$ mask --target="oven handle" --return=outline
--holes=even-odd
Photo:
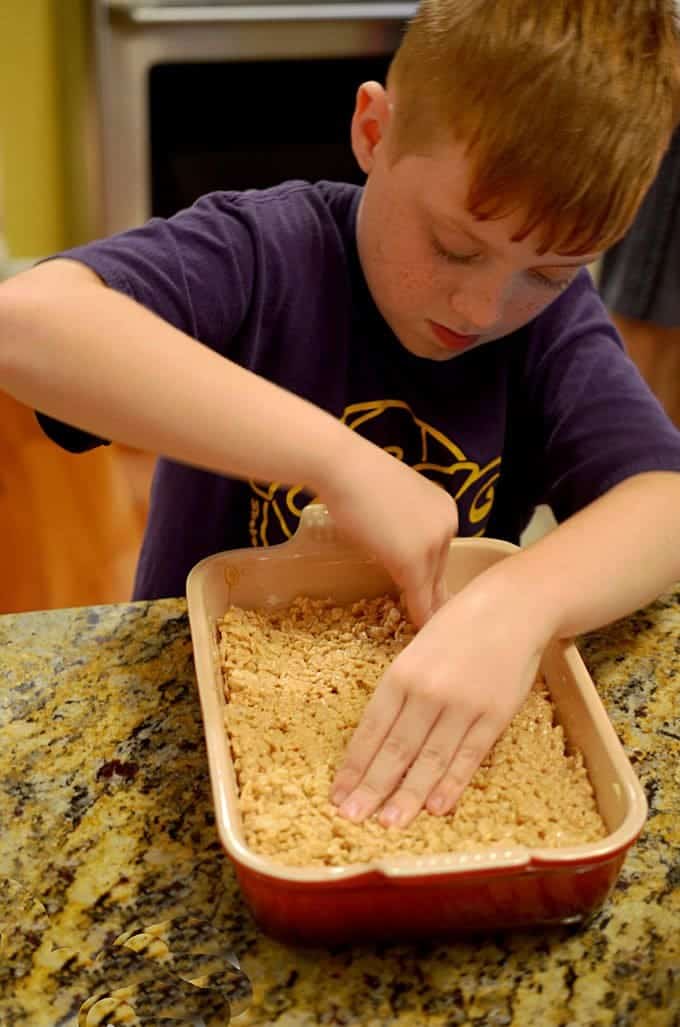
[[[180,24],[277,21],[300,20],[304,21],[371,20],[407,20],[416,13],[417,3],[398,0],[370,0],[364,2],[298,3],[244,3],[209,6],[181,6],[145,5],[122,0],[108,0],[107,6],[122,12],[133,22],[139,24]]]

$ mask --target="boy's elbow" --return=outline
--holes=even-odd
[[[17,376],[22,376],[36,362],[35,349],[44,339],[46,333],[57,328],[61,320],[67,320],[70,316],[64,304],[65,293],[75,294],[81,288],[89,288],[96,282],[101,289],[105,287],[99,278],[89,269],[72,261],[57,259],[22,272],[0,284],[0,388],[11,392],[13,382]]]

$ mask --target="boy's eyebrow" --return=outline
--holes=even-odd
[[[449,216],[445,216],[441,219],[450,226],[466,235],[474,244],[485,250],[490,248],[488,243],[476,236],[460,222]],[[586,266],[594,260],[594,257],[585,257],[580,259],[568,260],[563,262],[547,264],[541,266],[561,268],[580,267]]]

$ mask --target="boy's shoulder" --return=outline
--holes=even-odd
[[[266,235],[298,231],[315,223],[320,226],[327,224],[335,225],[343,235],[353,231],[361,190],[359,186],[341,182],[329,181],[310,182],[302,180],[290,180],[269,188],[238,191],[216,191],[202,196],[190,207],[174,216],[179,219],[194,217],[216,221],[240,221]]]
[[[329,181],[312,182],[292,180],[269,188],[238,191],[216,191],[204,195],[168,220],[156,219],[134,233],[138,247],[150,246],[156,257],[172,250],[183,266],[201,267],[203,277],[213,278],[216,288],[223,289],[226,276],[235,288],[250,290],[254,281],[277,292],[285,287],[295,290],[304,282],[337,274],[356,250],[356,219],[362,189],[355,185]]]
[[[360,187],[338,182],[289,181],[264,190],[212,191],[169,218],[154,217],[141,226],[56,254],[88,265],[106,284],[126,294],[188,334],[198,333],[206,341],[214,338],[216,330],[221,337],[231,337],[255,303],[271,307],[315,283],[322,290],[335,280],[355,249],[356,214],[361,193]]]

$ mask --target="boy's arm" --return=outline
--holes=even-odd
[[[551,638],[567,638],[597,628],[644,605],[680,577],[680,473],[651,472],[625,480],[529,548],[493,566],[440,608],[384,675],[348,747],[344,764],[334,782],[333,798],[351,819],[362,820],[389,799],[380,816],[382,823],[405,824],[425,806],[434,813],[450,811],[481,762],[524,701],[532,685],[543,648]]]
[[[457,529],[456,505],[444,491],[349,429],[331,415],[228,360],[173,327],[131,299],[103,285],[95,273],[74,261],[56,260],[30,270],[0,286],[0,386],[21,401],[52,416],[99,435],[225,475],[304,484],[324,498],[341,530],[380,558],[394,579],[406,592],[412,616],[421,624],[444,597],[443,575],[448,544]]]
[[[532,591],[535,604],[553,637],[568,638],[598,628],[647,604],[668,586],[680,579],[680,472],[651,472],[637,475],[623,482],[523,552],[506,567],[498,565],[498,580],[515,590]]]

